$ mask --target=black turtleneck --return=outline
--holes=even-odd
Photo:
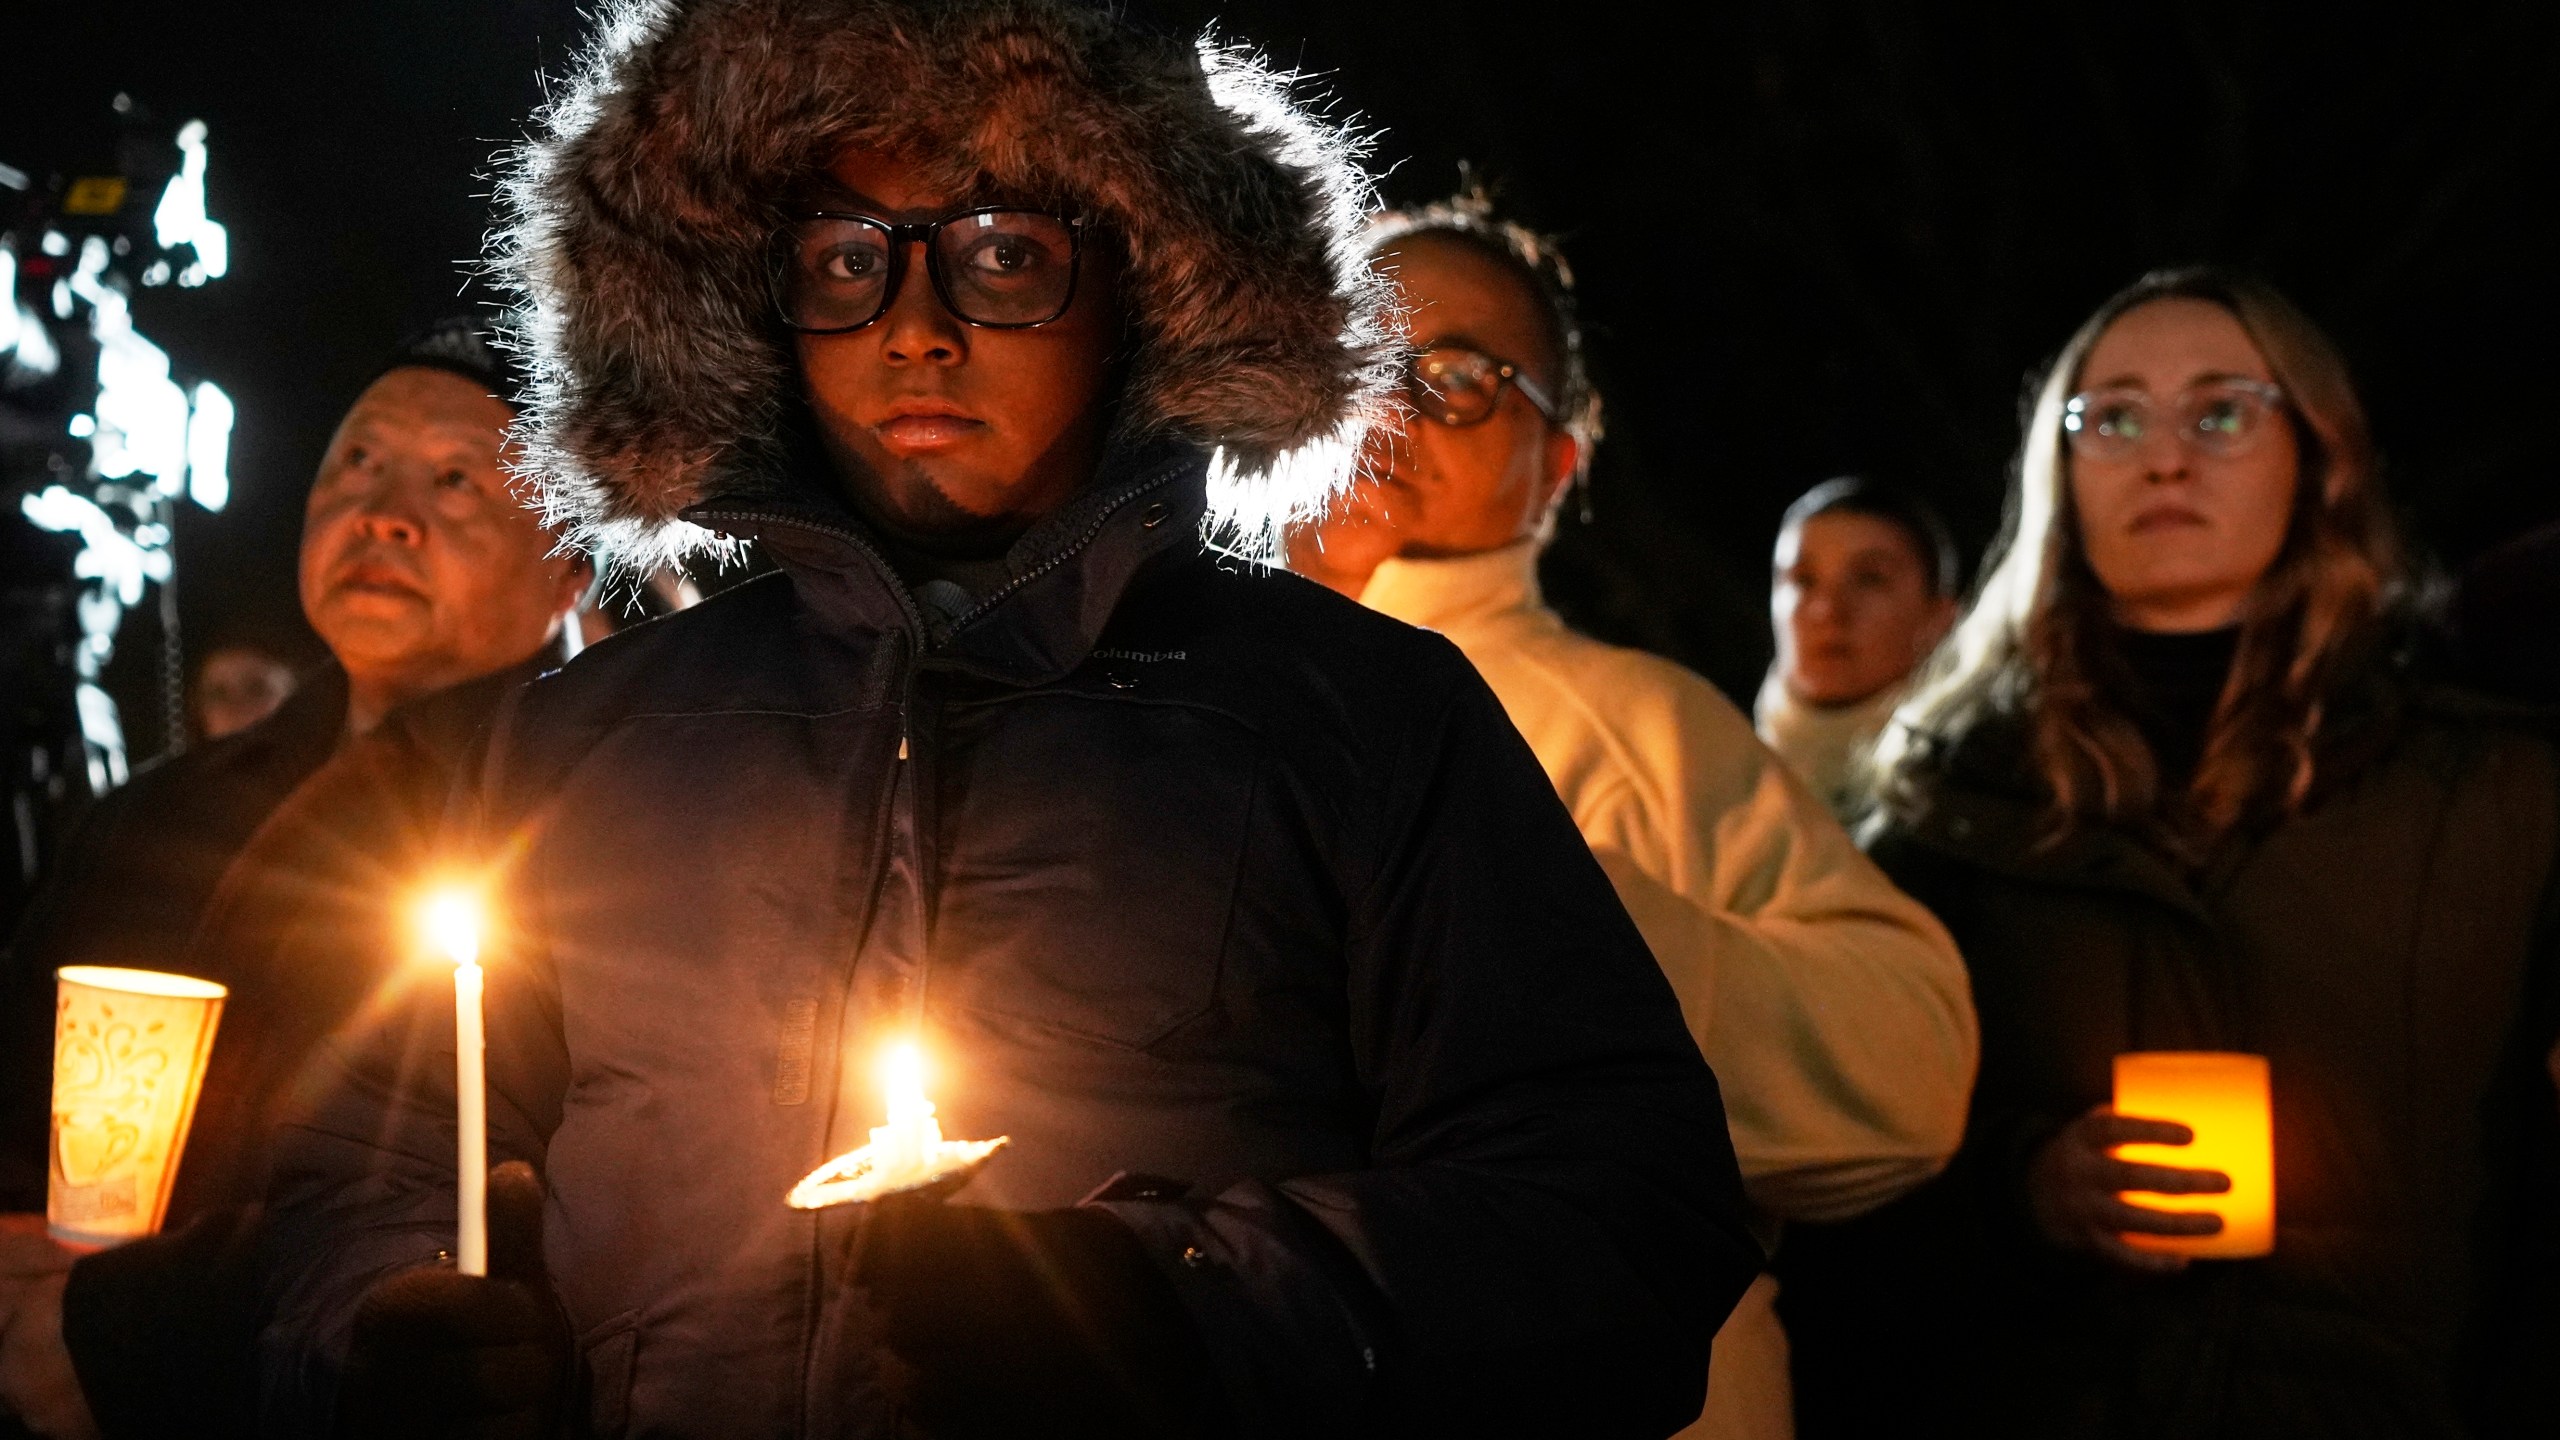
[[[2158,633],[2116,629],[2110,637],[2116,661],[2104,687],[2108,698],[2137,726],[2154,753],[2162,795],[2174,794],[2189,784],[2202,757],[2207,731],[2236,653],[2240,629],[2235,627],[2196,633]]]

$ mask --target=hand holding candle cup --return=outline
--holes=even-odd
[[[71,1245],[51,1237],[43,1216],[0,1214],[0,1417],[13,1414],[34,1434],[54,1437],[95,1436],[99,1432],[62,1334],[62,1302],[71,1265],[96,1247]]]
[[[2056,1245],[2095,1253],[2130,1269],[2158,1272],[2181,1270],[2194,1258],[2242,1258],[2269,1253],[2273,1231],[2273,1178],[2266,1063],[2262,1057],[2211,1052],[2136,1052],[2116,1059],[2116,1100],[2088,1111],[2048,1141],[2029,1166],[2029,1211],[2041,1231]]]
[[[2269,1069],[2263,1056],[2221,1052],[2138,1052],[2115,1057],[2115,1110],[2121,1115],[2164,1119],[2190,1132],[2185,1144],[2133,1138],[2118,1145],[2117,1158],[2140,1170],[2179,1167],[2221,1177],[2220,1199],[2197,1201],[2180,1197],[2209,1192],[2191,1189],[2159,1190],[2141,1181],[2129,1186],[2158,1210],[2217,1215],[2219,1227],[2192,1235],[2133,1232],[2125,1242],[2141,1250],[2197,1258],[2251,1258],[2271,1253],[2274,1241],[2274,1186]]]
[[[2129,1269],[2159,1273],[2184,1269],[2188,1256],[2136,1247],[2129,1237],[2205,1237],[2219,1232],[2222,1223],[2218,1215],[2155,1208],[2146,1201],[2160,1195],[2219,1195],[2228,1189],[2228,1178],[2218,1172],[2170,1164],[2137,1163],[2118,1157],[2119,1146],[2181,1147],[2192,1139],[2190,1128],[2175,1122],[2119,1114],[2112,1106],[2100,1104],[2068,1124],[2037,1153],[2028,1170],[2027,1197],[2031,1217],[2047,1239],[2061,1248],[2092,1253]]]

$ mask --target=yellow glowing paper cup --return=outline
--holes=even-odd
[[[2115,1057],[2113,1109],[2122,1116],[2176,1121],[2194,1130],[2194,1142],[2184,1146],[2141,1144],[2115,1147],[2118,1158],[2131,1162],[2223,1171],[2232,1181],[2227,1194],[2174,1196],[2126,1191],[2125,1199],[2151,1209],[2219,1214],[2225,1223],[2221,1233],[2198,1238],[2125,1234],[2125,1243],[2140,1249],[2200,1258],[2248,1258],[2268,1255],[2274,1247],[2275,1194],[2269,1068],[2264,1056],[2224,1052],[2135,1052]]]
[[[112,1245],[157,1232],[162,1223],[227,991],[222,985],[189,977],[112,967],[76,966],[59,969],[48,1197],[49,1229],[56,1239],[90,1245]]]

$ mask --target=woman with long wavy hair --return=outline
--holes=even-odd
[[[2555,845],[2560,845],[2560,758],[2523,718],[2418,682],[2397,659],[2403,573],[2367,420],[2336,348],[2265,284],[2214,271],[2150,275],[2107,302],[2068,342],[2032,401],[2003,543],[1974,603],[1887,737],[1871,851],[1900,884],[1938,911],[1967,953],[1983,1022],[1983,1064],[1964,1149],[1932,1198],[1976,1321],[1962,1338],[1966,1433],[2277,1437],[2560,1433],[2560,1100],[2554,1096]],[[2188,1143],[2184,1126],[2110,1109],[2112,1058],[2156,1050],[2252,1051],[2271,1061],[2279,1228],[2266,1259],[2189,1261],[2161,1244],[2219,1230],[2220,1219],[2144,1201],[2224,1191],[2218,1171],[2117,1159],[2119,1145]]]

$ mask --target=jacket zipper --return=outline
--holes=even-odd
[[[891,582],[888,586],[919,642],[927,633],[924,618],[894,568],[867,539],[855,531],[794,515],[750,510],[724,511],[701,511],[703,518],[771,522],[848,541],[870,559]]]
[[[1184,468],[1182,462],[1171,462],[1156,476],[1135,483],[1106,504],[1084,531],[1075,540],[1053,551],[1040,562],[984,596],[973,607],[951,622],[950,630],[954,634],[981,618],[1013,593],[1060,566],[1090,544],[1114,515],[1133,501],[1172,482]]]
[[[890,582],[889,587],[908,623],[910,650],[902,665],[897,762],[909,762],[913,682],[922,662],[930,632],[915,601],[884,556],[861,534],[845,528],[774,511],[706,511],[704,518],[724,518],[780,524],[842,539],[866,556]],[[1136,483],[1105,505],[1091,524],[1071,543],[1051,553],[1038,564],[1007,582],[952,622],[949,630],[955,634],[1024,586],[1055,569],[1094,541],[1106,523],[1129,503],[1169,483],[1180,474],[1180,465],[1169,465],[1156,476]],[[926,957],[906,999],[912,1014],[921,1012],[931,961]],[[807,1422],[807,1383],[811,1366],[807,1347],[815,1341],[814,1331],[805,1338],[800,1402],[803,1427]],[[898,786],[893,783],[886,820],[892,833],[898,825]],[[877,922],[878,895],[875,889],[865,927]],[[831,1098],[828,1130],[834,1129],[836,1104]],[[924,883],[919,853],[917,884]],[[841,1097],[842,1081],[838,1075],[834,1091]],[[900,780],[913,786],[915,777],[901,775]],[[846,979],[849,990],[854,977],[849,969]]]
[[[988,594],[950,623],[951,634],[977,621],[1012,594],[1055,569],[1087,547],[1116,513],[1133,501],[1172,482],[1182,472],[1183,462],[1173,461],[1152,477],[1134,483],[1106,504],[1080,535]],[[919,640],[930,633],[920,610],[887,559],[857,531],[794,515],[754,510],[713,510],[701,512],[705,519],[719,518],[777,523],[849,541],[891,579],[890,590]],[[902,708],[900,759],[906,758],[905,718]],[[914,660],[923,659],[923,647],[920,643]]]

